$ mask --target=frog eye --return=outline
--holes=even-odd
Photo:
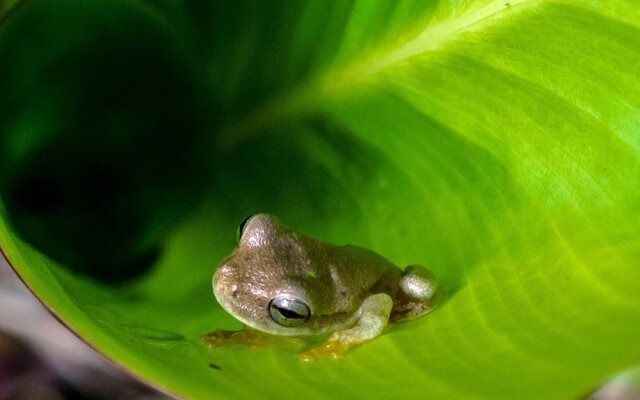
[[[287,327],[293,327],[301,325],[309,319],[311,313],[309,307],[302,301],[294,298],[286,297],[276,297],[269,302],[269,312],[272,319],[280,325]]]
[[[243,235],[248,222],[252,217],[252,215],[251,215],[247,217],[239,224],[237,234],[237,239],[239,240],[242,236]]]

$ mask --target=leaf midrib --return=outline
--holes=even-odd
[[[529,6],[544,0],[494,0],[478,8],[471,7],[463,14],[458,15],[452,14],[435,24],[428,22],[417,30],[413,30],[404,35],[407,39],[394,46],[382,45],[377,49],[341,68],[328,70],[324,75],[300,85],[289,92],[263,104],[240,121],[228,126],[218,137],[217,144],[219,149],[229,150],[245,140],[259,133],[268,127],[286,119],[303,115],[327,98],[337,98],[366,83],[390,68],[426,53],[438,51],[447,43],[463,34],[479,29],[489,23],[495,22],[515,13],[524,6]]]

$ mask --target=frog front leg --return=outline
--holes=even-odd
[[[334,332],[325,343],[320,346],[301,353],[300,359],[304,361],[309,361],[321,358],[337,358],[344,354],[351,347],[372,339],[380,335],[388,323],[390,314],[393,307],[393,300],[386,294],[381,293],[370,296],[366,299],[356,313],[356,321],[355,326],[347,329]]]
[[[217,330],[208,334],[201,336],[201,342],[211,349],[228,347],[238,345],[247,347],[250,349],[255,349],[270,345],[300,345],[304,343],[298,338],[283,336],[279,336],[266,333],[244,326],[243,329],[237,331]]]

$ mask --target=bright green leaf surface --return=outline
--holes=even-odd
[[[94,347],[154,384],[186,398],[401,398],[556,399],[580,397],[615,372],[640,362],[640,185],[640,12],[633,1],[366,1],[281,1],[269,2],[167,2],[165,11],[191,34],[210,72],[211,84],[227,119],[220,140],[220,167],[209,198],[167,239],[167,251],[152,275],[137,284],[114,291],[66,273],[16,238],[4,223],[0,231],[0,242],[10,261],[38,296]],[[337,243],[355,243],[379,252],[400,265],[419,263],[430,266],[441,280],[448,297],[438,310],[424,318],[392,327],[383,336],[340,359],[301,364],[293,351],[274,348],[252,351],[236,348],[211,352],[198,343],[198,335],[215,329],[241,326],[217,306],[211,294],[210,279],[217,262],[233,248],[235,227],[247,213],[269,211],[299,231]]]

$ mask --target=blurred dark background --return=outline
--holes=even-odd
[[[180,218],[197,204],[206,190],[211,166],[216,110],[201,67],[189,43],[158,10],[145,2],[102,0],[30,0],[22,2],[0,23],[0,197],[13,231],[40,251],[72,271],[106,283],[116,284],[143,276],[161,253],[163,237]]]

